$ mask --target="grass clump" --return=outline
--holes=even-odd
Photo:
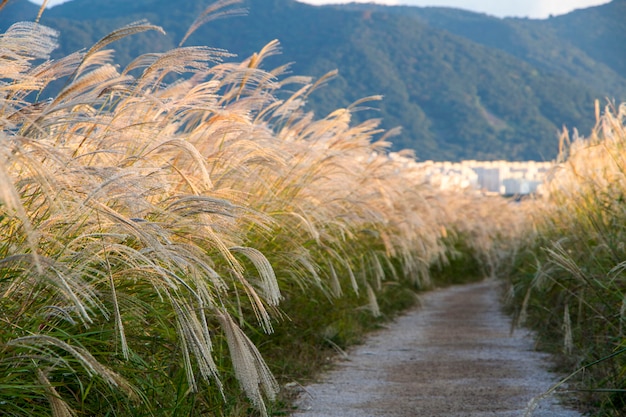
[[[87,51],[49,61],[58,34],[35,23],[16,23],[0,39],[0,324],[0,403],[6,415],[267,415],[273,413],[280,383],[299,376],[279,361],[281,349],[300,350],[305,360],[316,355],[320,346],[339,350],[359,339],[362,332],[414,301],[414,290],[430,285],[430,267],[446,259],[440,206],[415,170],[406,167],[411,158],[393,159],[386,154],[388,144],[375,119],[354,126],[350,118],[362,101],[318,119],[302,109],[309,94],[325,81],[285,75],[285,66],[268,72],[260,67],[266,57],[278,52],[277,41],[242,62],[228,62],[232,55],[212,48],[182,46],[166,53],[140,55],[124,69],[116,68],[109,45],[122,37],[159,28],[140,21],[110,34]],[[59,92],[46,99],[51,84],[65,85]]]
[[[579,369],[573,388],[580,389],[582,401],[597,415],[622,415],[626,406],[624,399],[626,364],[624,330],[626,292],[624,270],[626,228],[626,205],[623,197],[626,191],[626,130],[624,124],[626,116],[626,104],[616,107],[607,106],[603,116],[597,108],[598,124],[589,138],[575,136],[571,141],[565,131],[562,141],[561,159],[544,187],[544,199],[538,202],[534,213],[535,223],[527,251],[522,251],[511,282],[511,294],[517,308],[518,323],[530,323],[537,329],[541,346],[561,355],[562,365],[571,371]]]
[[[449,280],[443,276],[462,274],[457,266],[470,261],[476,275],[494,273],[507,251],[500,221],[475,208],[476,196],[444,196],[428,185],[410,153],[392,157],[387,153],[389,133],[381,132],[376,119],[354,125],[351,115],[373,96],[319,118],[303,110],[308,96],[334,74],[315,82],[307,77],[287,76],[287,67],[263,70],[263,59],[279,52],[276,40],[252,56],[236,63],[228,52],[205,47],[183,45],[165,53],[140,55],[123,70],[115,66],[109,45],[123,37],[159,28],[141,21],[115,31],[89,49],[55,61],[48,60],[58,34],[36,23],[16,23],[0,39],[0,353],[0,403],[8,416],[142,415],[268,415],[281,413],[280,384],[309,380],[332,351],[342,351],[380,323],[415,302],[415,292]],[[190,30],[207,20],[210,13],[227,13],[235,1],[223,1],[209,7]],[[64,86],[47,99],[51,84]]]

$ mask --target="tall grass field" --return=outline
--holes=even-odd
[[[538,329],[540,346],[559,354],[562,360],[561,368],[571,372],[567,385],[556,385],[554,389],[578,392],[582,408],[589,409],[594,415],[611,416],[623,415],[626,411],[626,277],[626,103],[620,105],[610,104],[602,112],[598,103],[596,107],[597,126],[587,139],[564,131],[561,141],[561,157],[551,175],[544,185],[543,198],[537,201],[532,213],[534,227],[526,232],[525,245],[514,262],[514,272],[510,275],[511,289],[510,293],[518,323],[532,325]]]
[[[443,276],[446,266],[466,260],[474,263],[477,275],[485,273],[483,259],[495,263],[503,254],[490,251],[501,232],[476,219],[489,216],[470,202],[477,197],[470,193],[463,208],[457,195],[444,195],[431,188],[409,152],[390,158],[386,133],[379,130],[377,119],[353,124],[351,115],[374,96],[319,117],[303,110],[308,97],[333,74],[318,80],[288,74],[288,68],[263,69],[263,60],[279,51],[275,41],[239,63],[228,52],[208,47],[181,46],[171,51],[138,56],[125,68],[116,67],[111,43],[144,31],[163,31],[143,21],[120,28],[86,50],[50,61],[58,33],[35,22],[15,23],[0,38],[0,143],[0,406],[4,416],[52,416],[278,415],[285,406],[284,387],[309,378],[331,352],[358,341],[363,332],[415,301],[414,291],[429,287],[433,276]],[[209,7],[190,31],[234,1],[223,1]],[[50,97],[51,84],[63,86]]]
[[[563,155],[539,199],[521,204],[467,190],[441,191],[433,188],[411,152],[388,153],[392,132],[382,132],[377,119],[354,123],[355,112],[381,98],[371,96],[322,116],[306,111],[306,101],[334,75],[316,79],[290,74],[288,66],[266,69],[263,60],[280,51],[277,40],[241,61],[226,51],[204,46],[185,46],[185,40],[197,27],[236,4],[227,0],[208,6],[176,49],[138,56],[123,69],[116,65],[112,46],[117,40],[160,28],[143,21],[113,31],[87,50],[50,60],[59,33],[35,22],[16,22],[0,38],[0,414],[10,416],[282,416],[289,411],[290,387],[309,381],[333,353],[359,341],[364,333],[415,302],[415,292],[439,285],[499,275],[508,277],[510,304],[520,324],[545,323],[541,341],[562,350],[566,368],[595,370],[588,397],[618,410],[624,402],[625,263],[625,106],[606,110],[592,138],[563,140]]]

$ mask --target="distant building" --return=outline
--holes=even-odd
[[[487,193],[496,193],[504,195],[522,195],[535,193],[543,182],[545,176],[553,166],[553,162],[542,162],[530,161],[520,162],[496,161],[482,161],[468,160],[457,163],[425,161],[417,164],[422,170],[427,180],[432,184],[443,189],[454,189],[471,187]]]

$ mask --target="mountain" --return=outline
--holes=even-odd
[[[626,101],[626,54],[621,53],[626,35],[626,0],[615,0],[608,4],[542,20],[500,18],[449,8],[428,8],[366,4],[313,6],[290,0],[244,0],[241,5],[248,10],[247,15],[211,21],[200,28],[186,43],[222,48],[245,57],[277,38],[282,44],[282,54],[267,61],[266,69],[293,61],[292,73],[319,77],[333,69],[339,69],[339,75],[312,96],[309,105],[319,117],[368,95],[383,94],[384,100],[374,105],[377,109],[358,112],[356,118],[383,118],[383,128],[403,127],[402,133],[393,139],[395,149],[413,148],[419,159],[450,160],[470,159],[551,160],[557,153],[557,135],[564,125],[587,134],[593,125],[594,100]],[[177,45],[191,23],[212,1],[190,0],[173,4],[171,0],[73,0],[45,11],[40,22],[61,32],[59,56],[89,46],[111,31],[133,21],[145,19],[164,28],[168,36],[154,32],[137,35],[114,44],[117,60],[123,65],[140,53],[166,50]],[[0,13],[0,29],[4,30],[16,20],[33,20],[39,8],[25,0],[12,0]]]
[[[392,7],[374,6],[390,13],[409,15],[434,28],[441,29],[488,47],[497,49],[512,55],[544,71],[578,79],[600,91],[619,91],[624,94],[624,74],[626,74],[626,54],[620,53],[626,41],[626,19],[620,18],[626,15],[626,0],[619,0],[600,6],[575,11],[565,15],[541,20],[535,19],[513,18],[503,19],[453,8],[396,6]],[[346,7],[356,11],[368,10],[372,5],[353,4]]]

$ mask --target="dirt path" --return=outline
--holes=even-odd
[[[294,417],[392,417],[444,417],[522,416],[530,399],[548,389],[559,378],[547,371],[548,364],[546,355],[533,351],[533,339],[528,333],[519,330],[510,336],[510,319],[500,311],[497,286],[493,280],[475,284],[458,286],[423,294],[421,307],[403,316],[383,330],[374,335],[363,345],[351,351],[348,358],[338,364],[337,368],[325,377],[323,383],[307,386],[302,394]],[[553,399],[542,400],[532,415],[536,417],[576,417],[582,414],[561,407]]]

